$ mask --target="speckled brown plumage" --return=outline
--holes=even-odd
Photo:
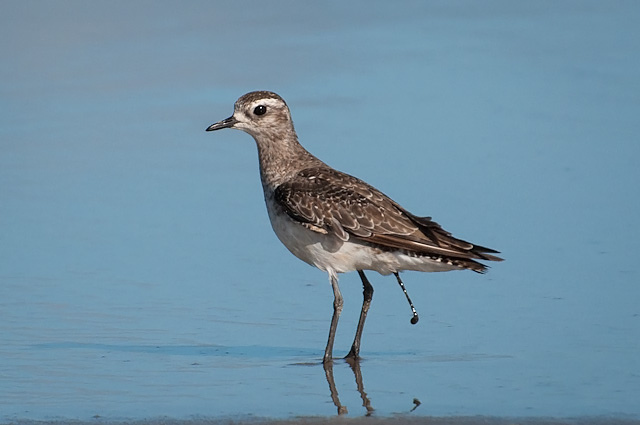
[[[363,181],[352,176],[325,166],[304,169],[275,189],[275,201],[280,203],[290,217],[302,223],[307,223],[332,233],[344,241],[354,238],[386,250],[400,249],[410,253],[454,262],[460,268],[468,268],[478,272],[484,272],[487,266],[472,260],[477,259],[496,261],[502,260],[492,254],[497,251],[455,238],[429,217],[418,217],[410,213],[381,192]]]
[[[359,359],[361,333],[374,289],[364,274],[364,270],[373,270],[385,275],[394,274],[408,301],[413,315],[410,323],[418,323],[418,315],[399,275],[400,271],[409,270],[430,272],[467,269],[483,273],[487,266],[475,260],[501,261],[494,250],[455,238],[429,217],[420,217],[410,213],[393,200],[362,180],[331,168],[300,145],[287,104],[280,96],[271,92],[260,91],[246,94],[236,101],[233,116],[207,127],[207,131],[229,128],[239,129],[253,136],[258,149],[261,180],[268,212],[273,229],[283,244],[298,258],[328,273],[334,293],[334,311],[323,362],[331,362],[334,337],[343,302],[338,283],[337,273],[358,271],[364,287],[364,300],[354,342],[347,357]]]

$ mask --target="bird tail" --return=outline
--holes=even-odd
[[[405,211],[405,212],[424,234],[438,244],[438,246],[456,251],[464,256],[461,260],[466,259],[485,268],[487,267],[470,259],[472,258],[489,261],[503,261],[503,258],[497,256],[492,254],[499,254],[500,252],[490,248],[475,244],[453,237],[451,233],[446,231],[437,223],[429,217],[419,217]],[[470,268],[476,271],[483,272],[480,270],[476,270],[477,266],[473,268],[473,264],[469,264]]]

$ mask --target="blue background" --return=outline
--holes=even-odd
[[[379,417],[410,411],[414,397],[422,401],[416,415],[585,416],[640,417],[640,279],[637,267],[640,131],[640,3],[633,1],[550,1],[308,2],[4,1],[0,23],[0,420],[118,418],[335,415],[321,360],[331,313],[332,294],[326,275],[292,257],[272,233],[264,207],[253,140],[241,132],[204,133],[207,125],[231,115],[234,101],[245,92],[260,89],[276,91],[288,101],[302,144],[330,165],[368,181],[418,215],[429,215],[457,236],[501,250],[506,259],[487,273],[405,274],[404,279],[422,320],[412,327],[405,299],[392,277],[370,276],[376,291],[362,343],[364,387]],[[354,273],[340,276],[345,306],[336,341],[336,356],[349,350],[361,303],[361,284]],[[334,367],[337,391],[353,417],[365,413],[349,365],[339,361]]]

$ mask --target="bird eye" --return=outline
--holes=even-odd
[[[256,106],[253,112],[256,115],[263,115],[265,114],[267,110],[266,106],[262,105],[257,105],[259,106]]]

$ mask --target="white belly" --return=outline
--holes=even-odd
[[[293,221],[286,213],[276,211],[275,205],[266,202],[271,223],[274,231],[282,243],[299,259],[324,271],[341,273],[359,270],[374,270],[384,275],[405,270],[429,272],[446,271],[460,269],[458,267],[423,256],[411,256],[399,251],[391,251],[383,250],[355,241],[344,241],[330,233],[326,234],[311,230]]]

